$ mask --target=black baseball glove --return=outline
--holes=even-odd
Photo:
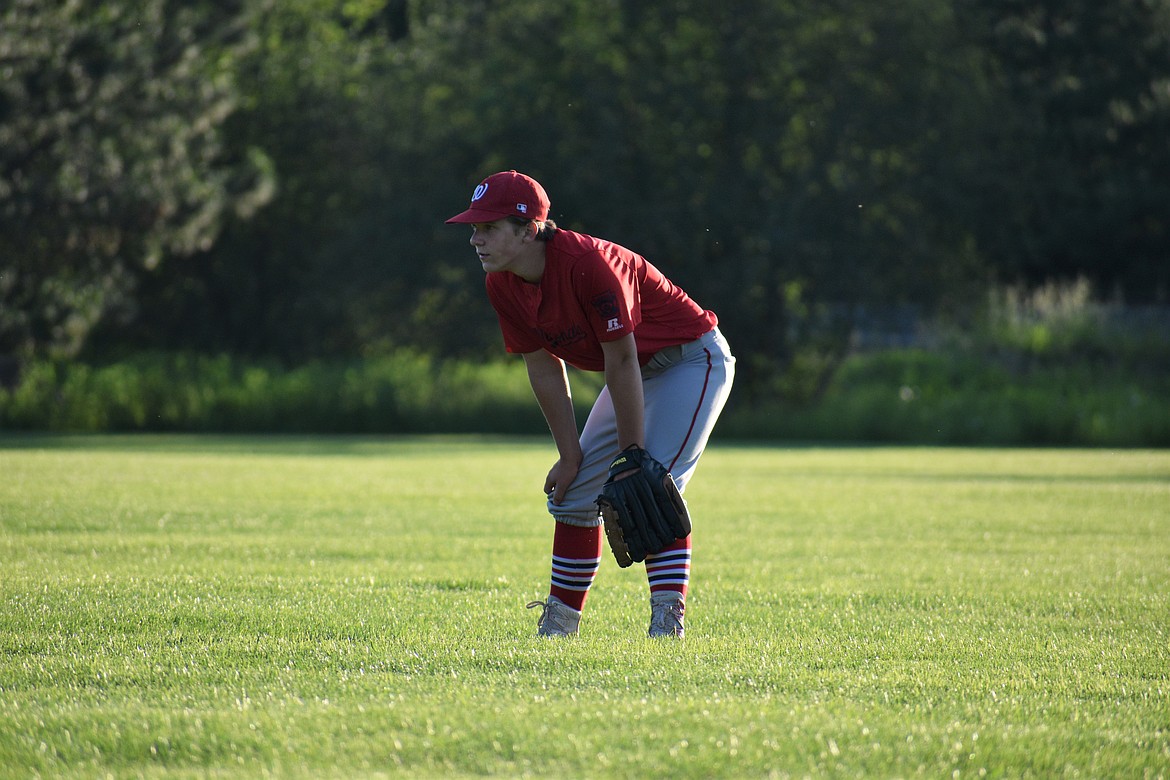
[[[687,507],[672,477],[665,468],[646,451],[635,445],[624,450],[611,464],[608,478],[597,501],[608,541],[619,566],[624,568],[662,550],[673,542],[690,534],[691,524]]]

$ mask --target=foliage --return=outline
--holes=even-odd
[[[0,591],[0,759],[8,773],[59,777],[507,777],[1026,776],[1157,777],[1170,755],[1166,692],[1170,662],[1170,454],[1158,452],[719,447],[709,450],[687,494],[696,522],[695,562],[684,643],[646,640],[646,581],[640,568],[619,570],[607,554],[575,641],[540,640],[524,602],[547,594],[550,524],[537,487],[555,453],[547,442],[448,438],[58,437],[0,438],[0,520],[5,556]]]
[[[1081,278],[1066,284],[1046,284],[1029,291],[1017,285],[998,289],[990,293],[984,322],[970,334],[982,349],[1014,351],[1030,362],[1088,362],[1095,365],[1120,366],[1128,370],[1149,373],[1159,372],[1170,353],[1170,311],[1164,308],[1126,306],[1095,300],[1088,281]]]
[[[736,392],[717,430],[723,438],[1002,445],[1170,446],[1170,381],[1164,357],[1170,346],[1147,333],[1138,337],[1079,336],[1047,322],[1000,332],[1000,339],[927,350],[915,348],[854,353],[839,359],[803,350],[774,387],[774,394],[752,397]],[[520,361],[483,363],[463,360],[440,361],[406,349],[384,357],[358,361],[311,362],[295,368],[222,356],[146,354],[108,365],[33,363],[18,389],[0,392],[0,426],[10,429],[61,431],[232,431],[396,433],[421,432],[542,433],[545,429]],[[599,376],[573,371],[574,399],[582,420],[598,391]]]
[[[720,435],[735,438],[1001,445],[1167,446],[1170,442],[1170,321],[1163,310],[1120,307],[1093,301],[1090,284],[1083,280],[1028,292],[1008,286],[989,296],[983,319],[955,330],[944,320],[926,326],[934,334],[932,345],[844,352],[806,335],[783,373],[754,393],[737,389],[719,427]],[[417,350],[403,349],[362,360],[309,361],[290,368],[276,361],[177,353],[140,353],[122,360],[102,363],[39,361],[28,366],[20,386],[0,394],[0,424],[7,428],[58,431],[234,431],[395,433],[418,432],[540,433],[545,429],[520,361],[441,360]],[[572,371],[574,399],[582,421],[601,386],[601,375]]]
[[[756,396],[740,416],[732,415],[722,429],[727,436],[949,444],[1140,446],[1170,445],[1170,372],[1166,371],[1170,345],[1170,319],[1165,310],[1115,306],[1094,301],[1086,279],[1064,284],[1051,284],[1028,293],[1019,287],[1000,288],[990,295],[981,319],[958,330],[944,320],[926,326],[933,334],[931,346],[853,351],[825,370],[825,355],[813,348],[802,349],[769,398]]]
[[[1037,286],[1055,278],[1066,281],[1083,275],[1098,289],[1115,291],[1137,301],[1164,300],[1170,294],[1167,249],[1170,244],[1170,4],[1162,0],[1126,0],[1105,4],[1087,0],[1071,0],[1059,3],[1010,0],[963,0],[955,3],[961,22],[972,30],[978,47],[987,53],[988,76],[1004,106],[995,124],[984,127],[984,167],[976,179],[980,196],[964,216],[976,229],[982,253],[995,258],[1001,279]]]
[[[249,14],[242,2],[192,4],[167,0],[86,3],[15,0],[0,15],[0,294],[0,355],[37,350],[76,354],[94,323],[117,312],[128,317],[134,311],[134,269],[156,267],[164,257],[206,251],[212,246],[227,213],[253,214],[269,197],[262,174],[268,159],[258,147],[226,149],[219,131],[238,98],[234,85],[235,60],[250,45]]]
[[[763,398],[799,363],[822,366],[817,393],[841,363],[861,311],[912,304],[929,316],[979,308],[988,282],[1034,287],[1079,277],[1128,303],[1163,303],[1170,292],[1165,229],[1170,222],[1170,5],[1165,0],[1056,4],[1038,0],[815,4],[762,0],[733,4],[615,0],[456,2],[449,0],[254,0],[174,6],[163,0],[136,0],[154,26],[139,31],[112,3],[52,5],[19,0],[0,29],[0,52],[23,52],[17,35],[66,54],[0,56],[16,78],[6,80],[0,127],[13,136],[15,117],[29,117],[49,145],[32,158],[49,173],[21,173],[21,187],[36,182],[49,206],[20,237],[21,254],[0,253],[1,314],[20,337],[0,344],[0,352],[53,339],[46,312],[78,325],[68,343],[78,345],[93,319],[104,316],[86,355],[101,359],[143,349],[187,350],[296,364],[384,356],[406,347],[441,358],[482,359],[500,343],[463,230],[443,225],[485,173],[514,166],[545,180],[560,224],[621,241],[647,256],[720,317],[742,360],[741,388]],[[37,79],[65,85],[56,115]],[[22,202],[14,189],[0,194],[10,220]],[[16,147],[0,144],[10,190]]]
[[[723,316],[731,340],[751,359],[748,375],[754,385],[786,367],[811,322],[818,322],[817,337],[840,345],[850,325],[849,305],[908,302],[945,309],[977,298],[976,287],[989,275],[1015,279],[1018,253],[998,244],[991,253],[977,214],[1010,178],[989,183],[986,173],[1012,161],[997,143],[1006,115],[1027,120],[1033,101],[995,78],[1002,53],[987,41],[1000,19],[923,1],[886,9],[859,5],[846,10],[767,1],[722,8],[688,2],[651,6],[622,2],[494,5],[417,4],[408,35],[388,42],[390,63],[365,83],[382,86],[378,103],[403,107],[356,123],[377,130],[369,145],[386,184],[366,189],[368,200],[349,223],[335,221],[341,239],[316,250],[326,263],[346,263],[342,279],[360,279],[365,287],[345,296],[347,311],[374,326],[355,343],[333,342],[333,348],[352,350],[384,333],[389,343],[413,343],[445,353],[491,347],[491,317],[478,294],[477,272],[437,218],[467,197],[451,187],[501,167],[518,166],[546,180],[561,224],[615,238],[642,251]],[[1144,60],[1115,76],[1129,89],[1159,94],[1159,71]],[[1140,159],[1114,156],[1100,166],[1137,177],[1120,189],[1141,192],[1152,169]],[[827,321],[818,310],[831,303],[846,316]],[[1154,123],[1167,116],[1155,100],[1145,116]],[[320,135],[352,138],[349,124]],[[357,100],[342,121],[366,116]],[[416,260],[421,246],[430,248],[424,270]],[[328,274],[313,278],[313,293],[327,283]]]
[[[760,404],[747,413],[729,416],[720,429],[724,436],[826,441],[1031,446],[1170,447],[1170,377],[1081,362],[1022,363],[1017,360],[985,360],[962,354],[899,351],[855,356],[846,359],[821,398],[810,404],[797,404],[780,400]]]
[[[6,428],[64,431],[171,431],[377,432],[390,433],[466,430],[489,432],[540,432],[545,429],[520,363],[476,365],[453,361],[438,363],[426,355],[405,350],[384,358],[352,363],[309,363],[289,370],[273,362],[253,363],[222,356],[144,354],[123,362],[98,367],[78,362],[62,363],[43,362],[32,364],[19,388],[9,393],[0,390],[0,419]]]

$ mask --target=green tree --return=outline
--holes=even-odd
[[[557,3],[555,8],[501,2],[473,26],[473,40],[451,27],[444,39],[448,69],[427,82],[447,85],[434,106],[457,150],[479,148],[478,175],[503,166],[523,167],[548,182],[561,223],[621,240],[658,262],[705,303],[724,313],[727,331],[742,354],[756,356],[745,373],[773,374],[790,362],[795,343],[814,331],[827,335],[824,350],[841,352],[851,313],[863,304],[904,301],[930,305],[957,299],[980,274],[969,233],[955,217],[965,204],[952,182],[973,163],[968,150],[972,125],[987,119],[987,101],[977,76],[980,52],[967,41],[947,6],[926,0],[879,8],[858,4],[816,5],[760,0],[724,6],[690,0],[655,3],[611,2]]]
[[[694,0],[290,0],[267,6],[251,25],[259,45],[231,61],[241,101],[218,130],[225,158],[244,160],[258,147],[270,157],[279,187],[272,201],[249,222],[230,222],[214,246],[153,270],[137,267],[143,327],[108,332],[109,343],[170,344],[287,358],[361,355],[408,345],[443,355],[497,353],[499,340],[463,230],[442,225],[484,174],[513,166],[547,183],[558,223],[618,240],[647,255],[720,314],[745,366],[743,377],[765,394],[783,386],[785,367],[798,359],[831,371],[855,319],[871,308],[900,304],[949,312],[982,297],[971,292],[993,278],[1035,280],[1094,267],[1102,280],[1164,279],[1166,156],[1165,2],[1065,3],[1017,0],[911,0],[898,4],[754,0],[722,5]]]
[[[482,352],[491,335],[482,325],[490,315],[477,282],[480,274],[464,250],[466,237],[442,225],[441,213],[467,198],[463,181],[473,163],[459,160],[444,143],[452,139],[452,124],[432,110],[433,95],[450,88],[436,73],[445,68],[443,36],[471,12],[458,3],[447,9],[402,1],[294,0],[270,5],[253,25],[261,44],[240,61],[236,73],[244,100],[224,127],[224,141],[237,150],[261,146],[272,159],[278,190],[272,202],[250,222],[231,224],[213,249],[144,275],[144,318],[159,324],[150,330],[120,329],[109,338],[151,347],[166,342],[199,349],[281,357],[292,364],[310,357],[354,356],[420,343],[432,353]],[[474,143],[469,133],[460,143]]]
[[[970,214],[977,230],[980,251],[995,263],[1003,280],[1036,285],[1051,279],[1090,278],[1098,289],[1120,292],[1133,301],[1165,301],[1170,294],[1170,3],[1160,0],[1119,0],[1109,3],[1073,0],[956,0],[963,22],[989,54],[989,77],[999,91],[1000,121],[985,128],[982,174],[969,182],[981,199]]]
[[[258,150],[241,150],[229,157],[221,143],[220,129],[235,107],[234,60],[254,42],[248,30],[249,12],[242,2],[187,2],[176,0],[135,0],[99,2],[12,0],[0,14],[0,253],[0,354],[77,353],[93,325],[106,315],[133,311],[135,268],[154,268],[167,257],[208,249],[230,214],[250,215],[266,198],[264,154]]]

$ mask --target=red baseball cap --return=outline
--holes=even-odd
[[[446,223],[482,223],[491,222],[511,216],[532,220],[542,221],[548,218],[550,202],[542,186],[535,180],[514,170],[492,174],[481,182],[474,191],[469,208],[446,221]]]

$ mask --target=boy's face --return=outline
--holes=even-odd
[[[530,242],[527,229],[514,224],[505,219],[492,222],[472,224],[473,231],[470,243],[475,250],[485,272],[517,271],[516,263],[522,252]]]

